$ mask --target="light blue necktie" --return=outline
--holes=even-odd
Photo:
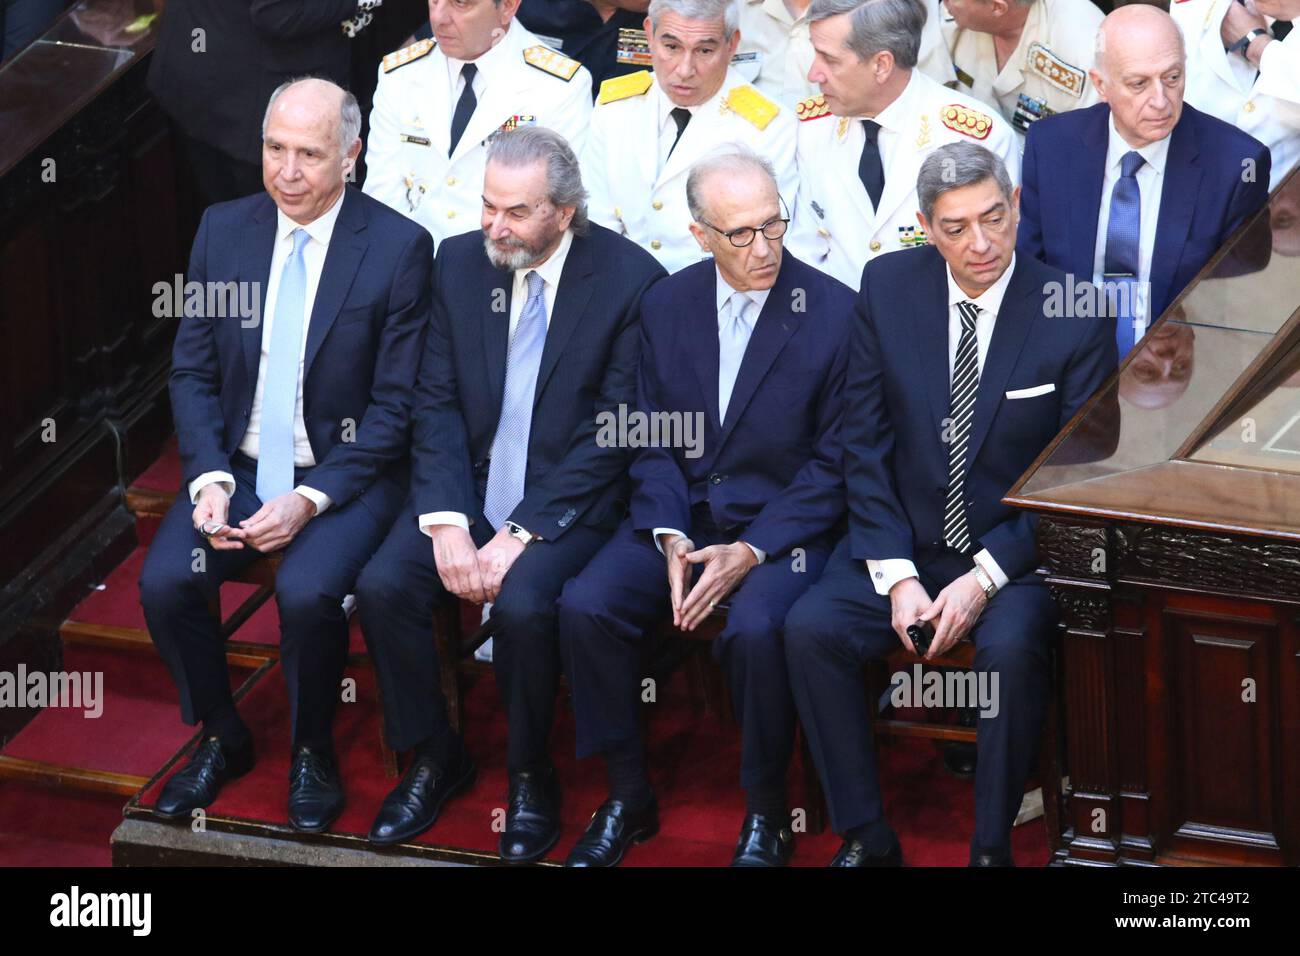
[[[299,227],[291,233],[295,245],[283,265],[277,294],[262,396],[256,487],[257,496],[264,502],[292,491],[294,474],[294,424],[303,333],[305,321],[306,273],[302,251],[310,236]]]
[[[547,330],[543,280],[535,270],[526,274],[528,295],[509,345],[502,406],[498,425],[492,444],[483,515],[494,529],[499,529],[524,496],[527,456],[536,384]]]
[[[1111,197],[1104,258],[1104,283],[1107,291],[1113,290],[1118,304],[1116,319],[1116,338],[1121,362],[1135,344],[1134,320],[1136,311],[1140,257],[1140,188],[1135,176],[1146,160],[1136,151],[1129,151],[1121,159],[1121,175],[1114,185]]]
[[[730,299],[730,317],[722,327],[719,338],[719,422],[725,421],[726,413],[752,329],[748,314],[755,302],[742,292],[735,292]]]

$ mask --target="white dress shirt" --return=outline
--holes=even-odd
[[[977,298],[971,298],[961,289],[953,276],[950,268],[946,268],[948,291],[949,323],[948,336],[948,364],[950,387],[955,368],[956,355],[961,333],[961,315],[957,305],[970,300],[979,310],[976,320],[977,367],[982,374],[998,313],[1016,265],[1016,257],[1013,252],[1010,264],[996,282]],[[877,594],[887,596],[895,582],[919,576],[913,560],[899,558],[887,558],[877,560],[867,559],[867,567]],[[1009,579],[987,549],[982,549],[972,557],[985,571],[998,589],[1005,586]]]
[[[528,297],[527,274],[535,270],[543,282],[544,312],[548,330],[563,267],[572,243],[572,231],[566,230],[555,252],[541,265],[514,270],[509,315],[509,338],[512,339]],[[468,516],[459,512],[442,511],[422,514],[418,519],[420,530],[427,534],[431,534],[433,527],[440,525],[453,525],[468,530],[469,526]]]
[[[316,464],[303,417],[303,365],[312,310],[329,244],[343,200],[342,193],[327,211],[309,224],[300,225],[278,210],[275,240],[261,315],[262,333],[257,379],[247,427],[238,450],[256,461],[259,454],[260,421],[267,364],[280,282],[284,265],[293,248],[292,233],[301,228],[310,238],[302,249],[306,280],[302,331],[294,415],[294,468],[310,468]],[[189,486],[191,501],[196,501],[199,491],[208,484],[219,483],[230,497],[234,493],[235,479],[229,472],[214,471],[199,475]],[[301,484],[294,490],[314,503],[319,515],[331,505],[330,497],[317,490]]]
[[[1170,137],[1165,138],[1136,150],[1146,161],[1136,174],[1140,198],[1139,270],[1134,306],[1134,342],[1143,336],[1152,319],[1149,313],[1150,276]],[[1103,279],[1107,233],[1111,199],[1114,187],[1121,175],[1122,158],[1134,148],[1126,143],[1117,130],[1112,115],[1109,120],[1109,139],[1099,213],[1098,230],[1095,249],[1093,282],[1100,284]]]
[[[737,369],[743,361],[743,356],[759,316],[770,294],[770,289],[739,292],[730,285],[715,265],[717,319],[720,348],[723,341],[723,333],[743,306],[742,297],[747,297],[753,304],[749,311],[752,321],[748,327],[741,355],[736,363]],[[653,528],[653,535],[657,548],[664,553],[659,537],[662,533],[687,537],[683,531],[671,528]],[[723,419],[734,387],[734,382],[724,395],[720,390],[719,414]],[[753,552],[759,563],[766,561],[766,553],[748,542],[744,542]]]

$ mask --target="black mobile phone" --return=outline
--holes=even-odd
[[[906,632],[918,655],[924,656],[928,651],[935,634],[935,629],[933,623],[919,620],[907,627]]]

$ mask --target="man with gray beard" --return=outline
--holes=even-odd
[[[416,388],[413,429],[411,500],[357,583],[365,637],[382,687],[387,732],[394,749],[415,751],[407,775],[384,802],[369,836],[374,843],[408,841],[433,824],[446,798],[471,784],[476,769],[448,718],[430,627],[436,604],[459,599],[490,605],[495,670],[509,727],[509,803],[499,851],[506,862],[528,862],[544,855],[559,839],[558,784],[546,750],[557,686],[556,600],[565,582],[581,570],[618,525],[626,503],[626,450],[597,440],[598,419],[634,402],[641,296],[665,272],[652,257],[629,240],[588,222],[585,191],[574,152],[560,134],[540,126],[499,134],[490,147],[483,182],[481,231],[451,237],[440,244],[434,266],[432,319]]]

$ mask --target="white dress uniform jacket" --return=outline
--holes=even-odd
[[[1175,0],[1169,9],[1186,38],[1187,53],[1185,102],[1239,128],[1268,146],[1273,157],[1270,190],[1275,189],[1300,159],[1300,30],[1294,30],[1282,41],[1270,42],[1264,49],[1258,69],[1239,54],[1226,54],[1219,30],[1230,0]]]
[[[613,78],[603,82],[582,158],[583,179],[589,192],[589,218],[626,236],[650,251],[670,273],[698,261],[705,256],[688,228],[692,220],[685,197],[688,172],[696,161],[727,143],[741,142],[769,160],[775,168],[779,189],[787,204],[791,204],[798,187],[794,110],[768,99],[730,68],[717,94],[692,110],[692,117],[665,162],[664,157],[677,131],[670,114],[674,106],[648,70]]]
[[[1095,104],[1099,97],[1088,76],[1094,60],[1095,38],[1105,15],[1089,0],[1036,0],[1030,8],[1018,45],[999,72],[992,35],[959,27],[942,7],[941,27],[960,89],[999,110],[1022,138],[1030,125],[1042,117]]]
[[[899,98],[873,119],[881,126],[877,141],[886,178],[878,210],[874,207],[857,171],[866,136],[860,119],[833,116],[819,95],[799,105],[798,157],[800,181],[799,197],[788,245],[795,255],[857,290],[866,262],[877,255],[927,243],[927,238],[917,219],[916,181],[922,161],[937,147],[956,141],[975,141],[1002,158],[1014,186],[1020,183],[1020,148],[1009,123],[988,111],[989,107],[960,92],[947,89],[916,69]]]
[[[530,124],[549,127],[566,137],[576,152],[581,150],[591,112],[591,80],[586,68],[544,45],[514,19],[500,41],[475,61],[478,71],[473,81],[477,105],[452,155],[448,155],[452,117],[461,92],[461,62],[449,60],[432,40],[424,40],[384,58],[374,99],[366,157],[367,173],[363,191],[425,226],[436,240],[479,228],[487,144],[496,132]]]
[[[738,0],[738,23],[741,36],[737,52],[731,62],[733,69],[768,97],[791,109],[801,100],[818,92],[817,87],[807,79],[814,55],[805,11],[797,19],[792,17],[783,0]]]

